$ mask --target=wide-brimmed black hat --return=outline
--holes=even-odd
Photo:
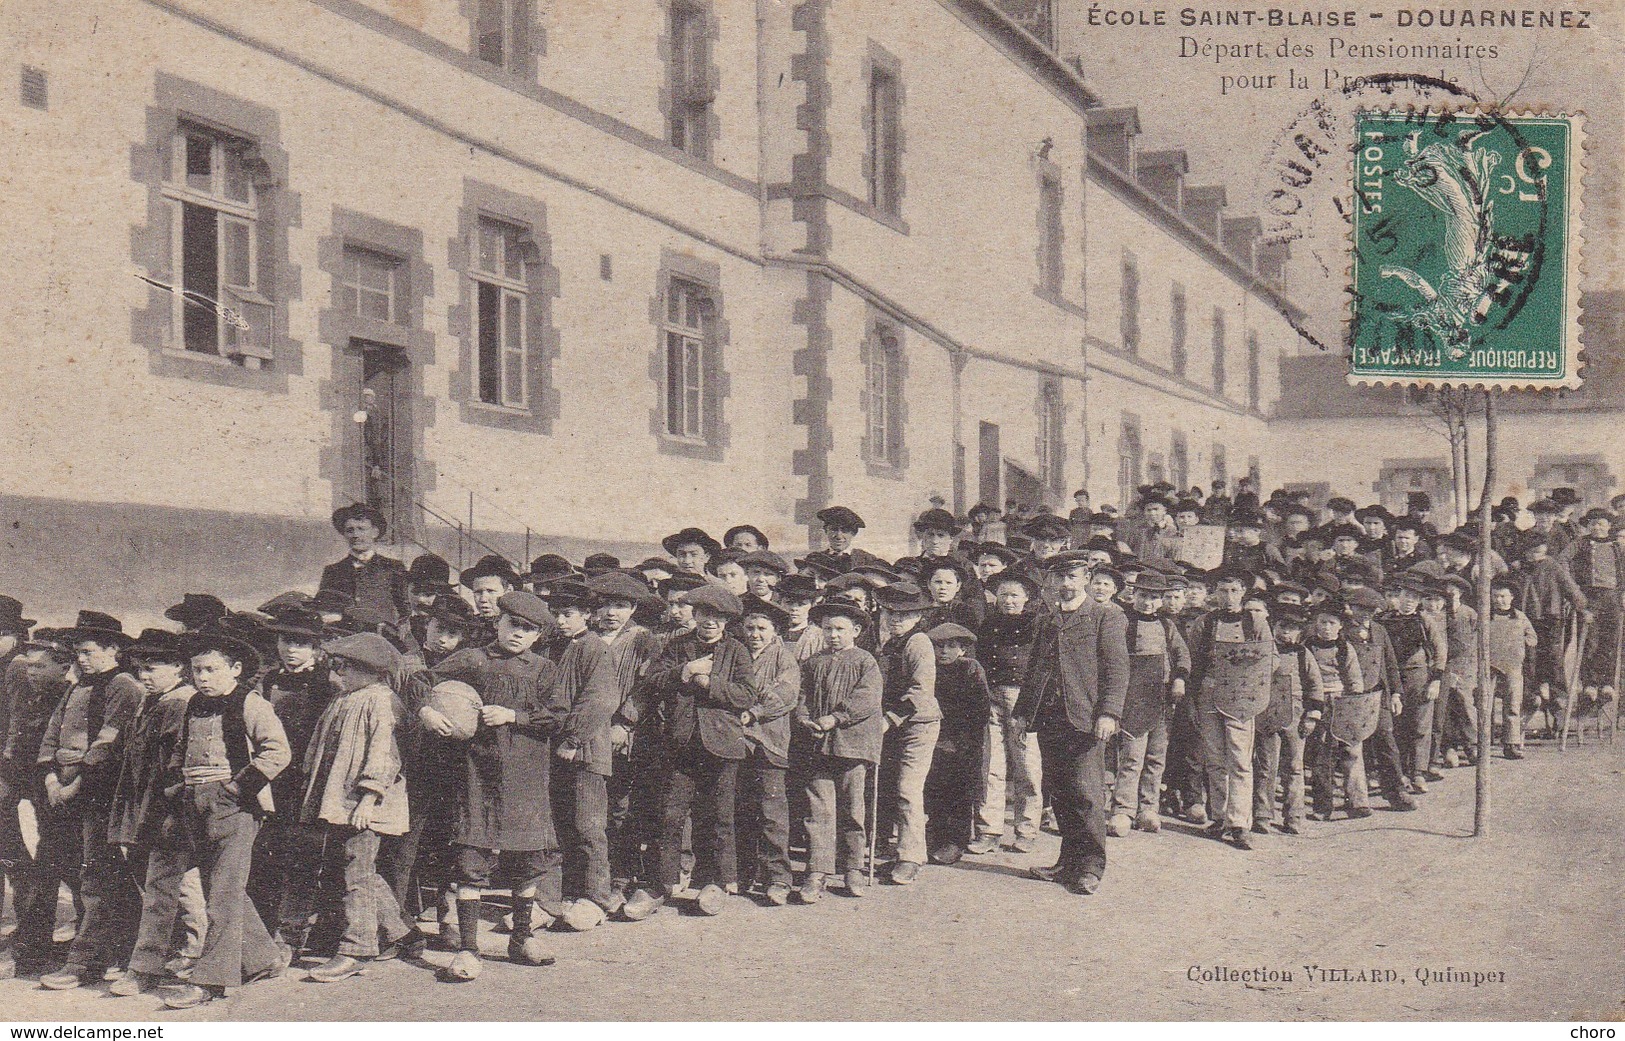
[[[22,616],[22,603],[11,596],[0,595],[0,633],[25,633],[37,623],[35,619],[29,619]]]
[[[752,524],[734,525],[726,531],[722,540],[725,545],[730,545],[737,534],[749,534],[755,537],[761,549],[766,550],[769,546],[769,539],[760,529]]]
[[[919,586],[909,582],[900,582],[886,586],[876,592],[876,601],[880,607],[890,612],[899,613],[923,612],[929,610],[935,605]]]
[[[1044,514],[1027,523],[1022,529],[1023,533],[1031,538],[1049,541],[1061,540],[1069,537],[1071,530],[1070,525],[1059,517],[1051,514]]]
[[[334,529],[342,534],[345,524],[352,519],[364,519],[370,521],[376,528],[380,537],[387,534],[388,524],[383,514],[378,508],[366,503],[354,503],[335,510],[332,515],[331,522]]]
[[[799,603],[816,601],[818,594],[818,587],[815,579],[811,575],[797,574],[784,577],[775,588],[775,596],[781,602],[794,602]]]
[[[863,529],[865,525],[864,521],[856,512],[845,506],[831,506],[817,512],[816,518],[826,526],[843,530],[856,531]]]
[[[574,608],[589,611],[596,607],[598,599],[592,588],[586,582],[571,580],[562,580],[549,585],[545,599],[550,610],[556,614],[567,608]]]
[[[125,632],[121,621],[109,614],[92,610],[81,610],[71,631],[73,641],[92,640],[111,645],[124,646],[134,639]]]
[[[953,514],[944,509],[934,508],[924,512],[914,521],[913,529],[918,533],[958,534],[962,529],[962,525]]]
[[[753,615],[764,617],[773,623],[775,630],[782,633],[788,626],[790,619],[788,612],[778,605],[754,596],[747,596],[741,599],[742,609],[741,618]]]
[[[620,559],[612,554],[604,553],[595,553],[586,557],[582,566],[582,573],[589,578],[606,573],[619,570],[621,566]]]
[[[309,607],[290,606],[269,612],[273,620],[264,626],[265,630],[278,636],[318,643],[330,635],[319,612]]]
[[[240,681],[247,684],[259,672],[261,665],[261,655],[250,642],[219,627],[186,634],[182,637],[182,645],[188,660],[212,652],[216,652],[242,666]]]
[[[989,576],[985,587],[996,594],[1000,585],[1007,582],[1014,582],[1020,584],[1026,592],[1030,600],[1039,600],[1043,594],[1043,588],[1038,579],[1023,569],[1007,569]]]
[[[1578,492],[1573,487],[1559,487],[1552,490],[1550,494],[1551,500],[1560,507],[1577,505],[1582,501]]]
[[[623,571],[611,571],[588,579],[586,585],[599,601],[618,600],[629,602],[635,607],[646,607],[658,603],[659,598],[647,582]]]
[[[753,567],[776,574],[782,578],[790,573],[791,569],[789,562],[778,554],[769,550],[763,549],[746,554],[738,559],[742,567],[748,569]]]
[[[810,623],[821,625],[830,617],[846,617],[866,630],[872,628],[873,622],[871,616],[859,606],[848,601],[836,599],[814,605],[809,612]]]
[[[443,593],[436,596],[426,612],[428,616],[443,625],[449,626],[465,632],[483,626],[484,621],[475,614],[472,607],[460,596],[454,593]]]
[[[164,617],[192,627],[199,628],[213,623],[224,617],[228,609],[222,600],[213,594],[203,593],[185,593],[180,602],[169,607],[164,613]]]
[[[501,577],[511,586],[517,586],[520,578],[508,560],[496,554],[487,554],[479,559],[474,565],[462,571],[459,576],[459,581],[463,586],[471,588],[473,582],[483,577]]]
[[[166,629],[147,628],[123,651],[127,660],[157,660],[175,663],[185,662],[189,656],[183,635]]]
[[[695,527],[688,527],[667,536],[661,540],[662,548],[670,555],[675,557],[678,548],[684,545],[698,545],[707,552],[708,556],[716,556],[722,549],[720,543],[701,528]]]
[[[740,598],[729,590],[716,583],[708,582],[683,594],[682,601],[693,607],[701,608],[730,619],[739,618],[743,610],[743,605]]]
[[[415,557],[408,569],[408,578],[416,588],[421,590],[427,587],[450,587],[451,570],[448,562],[434,553],[425,553]]]

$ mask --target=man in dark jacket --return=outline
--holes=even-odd
[[[1075,551],[1051,557],[1046,569],[1056,577],[1059,601],[1055,613],[1041,617],[1029,666],[1013,716],[1016,726],[1037,728],[1043,764],[1062,837],[1061,857],[1054,866],[1033,868],[1035,878],[1063,883],[1073,892],[1086,896],[1097,890],[1106,867],[1103,774],[1105,744],[1116,733],[1126,697],[1129,672],[1126,615],[1114,603],[1098,603],[1089,596],[1087,557]]]
[[[412,604],[408,589],[408,571],[400,561],[377,553],[376,545],[387,531],[387,522],[376,508],[361,502],[337,509],[332,516],[332,525],[345,539],[349,549],[348,557],[324,568],[319,589],[333,591],[347,597],[352,605],[364,607],[394,625],[411,614]]]
[[[1565,654],[1569,631],[1577,628],[1578,619],[1588,610],[1588,600],[1574,580],[1571,570],[1552,559],[1548,536],[1531,532],[1532,537],[1522,540],[1522,559],[1513,573],[1521,582],[1517,606],[1528,618],[1537,633],[1537,647],[1533,659],[1533,682],[1537,685],[1538,697],[1525,703],[1526,714],[1531,715],[1542,704],[1550,706],[1554,699],[1559,707],[1565,703],[1568,685],[1565,664]]]

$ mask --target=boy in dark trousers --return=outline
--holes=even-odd
[[[752,656],[755,684],[762,694],[759,703],[741,713],[748,750],[740,786],[739,834],[756,838],[754,850],[738,842],[741,875],[750,879],[770,906],[786,904],[791,890],[790,821],[786,784],[791,736],[791,715],[801,700],[801,668],[794,652],[779,635],[789,622],[789,614],[778,605],[753,597],[744,598],[741,624],[744,644]]]
[[[1133,605],[1127,613],[1127,639],[1130,663],[1129,684],[1119,731],[1113,739],[1118,757],[1107,835],[1123,837],[1133,828],[1153,833],[1160,831],[1160,787],[1167,755],[1169,719],[1184,698],[1190,671],[1190,653],[1178,628],[1161,610],[1168,585],[1160,574],[1143,573],[1133,587]]]
[[[810,810],[808,868],[796,895],[804,905],[820,901],[829,875],[843,870],[848,896],[861,896],[864,890],[862,867],[865,853],[865,793],[867,769],[879,764],[884,726],[882,707],[884,681],[879,665],[871,654],[857,645],[863,631],[873,625],[868,613],[850,602],[835,600],[812,607],[811,620],[824,628],[827,648],[803,664],[801,704],[795,709],[792,748],[799,775],[805,777]]]
[[[1398,659],[1386,629],[1375,617],[1384,605],[1384,598],[1372,589],[1361,588],[1347,594],[1346,601],[1352,625],[1347,634],[1359,658],[1366,692],[1381,692],[1379,719],[1376,731],[1363,743],[1368,775],[1375,768],[1385,798],[1396,811],[1414,810],[1417,804],[1406,788],[1395,737],[1394,718],[1404,710]]]
[[[459,950],[442,976],[453,983],[476,980],[482,971],[478,942],[481,891],[495,881],[510,888],[513,924],[508,947],[508,959],[517,965],[551,965],[555,959],[535,933],[533,914],[538,897],[553,905],[560,900],[559,852],[551,805],[551,737],[558,723],[550,702],[558,668],[537,650],[538,641],[553,634],[556,624],[544,601],[533,594],[521,591],[504,593],[497,601],[496,638],[485,646],[456,652],[432,672],[434,680],[459,680],[474,686],[482,701],[478,731],[465,744],[461,775],[456,786],[457,820],[452,836],[459,882],[457,897]],[[427,731],[446,739],[453,733],[449,721],[428,705],[418,715]]]
[[[975,657],[977,635],[955,622],[939,623],[927,632],[937,654],[936,690],[942,721],[925,787],[928,850],[932,863],[948,865],[958,862],[974,836],[975,809],[983,777],[984,748],[991,695],[985,671]]]
[[[1307,698],[1297,734],[1305,740],[1313,781],[1313,820],[1330,821],[1334,809],[1337,775],[1343,775],[1349,817],[1356,818],[1371,816],[1360,737],[1335,735],[1332,716],[1339,711],[1338,699],[1385,698],[1385,694],[1368,692],[1359,655],[1345,632],[1349,621],[1346,606],[1338,599],[1326,599],[1314,607],[1311,615],[1313,631],[1303,644],[1319,677],[1318,697]],[[1357,703],[1351,699],[1342,709]]]
[[[1304,816],[1304,743],[1298,732],[1305,705],[1323,702],[1321,671],[1303,642],[1308,618],[1298,607],[1276,608],[1274,631],[1279,656],[1272,676],[1270,704],[1255,719],[1253,819],[1252,832],[1267,835],[1269,826],[1276,821],[1276,792],[1278,780],[1283,791],[1281,831],[1292,836],[1300,833]]]

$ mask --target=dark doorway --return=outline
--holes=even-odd
[[[1000,429],[997,424],[982,421],[979,426],[979,451],[978,500],[1002,511],[1003,507],[1001,483]]]
[[[411,535],[412,521],[414,461],[411,408],[411,364],[404,351],[395,347],[362,341],[352,341],[351,349],[360,353],[362,360],[362,381],[358,413],[360,485],[364,501],[380,510],[389,523],[391,537]]]

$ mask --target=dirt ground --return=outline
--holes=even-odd
[[[928,868],[913,888],[878,886],[860,901],[833,894],[817,907],[762,908],[738,899],[716,920],[665,911],[643,924],[610,924],[590,934],[556,936],[557,965],[521,969],[489,956],[482,980],[466,985],[438,984],[426,967],[393,962],[339,985],[312,984],[291,973],[189,1013],[165,1013],[154,996],[112,999],[99,987],[53,995],[24,980],[0,981],[0,1019],[24,1021],[157,1020],[896,1020],[1192,1020],[1201,1019],[1374,1020],[1618,1020],[1625,1012],[1625,782],[1625,742],[1559,752],[1537,744],[1522,763],[1494,760],[1492,834],[1471,840],[1472,771],[1454,770],[1410,815],[1382,811],[1362,822],[1310,823],[1304,836],[1261,838],[1255,851],[1243,854],[1178,823],[1159,834],[1112,840],[1104,886],[1087,899],[1023,876],[1027,865],[1052,862],[1057,840],[1048,836],[1037,854],[970,858],[958,868]],[[1440,974],[1478,972],[1480,981],[1421,983],[1418,970]],[[1261,969],[1281,975],[1232,982],[1201,978]],[[501,952],[506,938],[491,935],[486,950]]]

